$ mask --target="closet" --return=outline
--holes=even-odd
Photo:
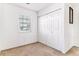
[[[64,47],[64,14],[63,9],[57,9],[57,10],[50,12],[41,16],[39,16],[38,24],[38,28],[39,30],[38,29],[39,35],[39,41],[45,44],[58,50],[63,51]]]

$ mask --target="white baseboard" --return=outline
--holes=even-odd
[[[72,48],[72,46],[63,51],[61,52],[65,54],[66,53]]]
[[[10,49],[22,46],[34,43],[38,42],[36,41],[34,42],[28,42],[28,43],[15,46],[10,47],[8,48],[0,49],[0,52],[4,50]]]

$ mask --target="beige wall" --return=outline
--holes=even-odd
[[[72,5],[67,3],[67,4],[64,5],[64,33],[65,45],[65,51],[68,51],[72,46],[73,34],[73,24],[69,24],[69,6],[73,6]]]
[[[79,47],[79,3],[73,3],[72,5],[74,9],[74,24],[73,25],[74,33],[73,38],[74,36],[73,40],[74,44],[72,44]]]
[[[65,17],[64,15],[65,19],[65,24],[64,28],[66,29],[64,29],[65,33],[64,32],[65,36],[65,51],[69,50],[72,46],[76,46],[79,47],[79,3],[72,3],[68,4],[65,4]],[[73,24],[69,24],[69,7],[70,5],[73,9]]]

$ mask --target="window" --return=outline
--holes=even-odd
[[[32,29],[30,29],[31,24],[30,23],[30,18],[28,16],[20,15],[19,20],[19,27],[21,32],[28,32]]]

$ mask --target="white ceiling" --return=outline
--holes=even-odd
[[[14,4],[25,8],[26,8],[36,11],[38,11],[47,7],[51,5],[53,3],[32,3],[28,4],[24,3],[16,3]]]

